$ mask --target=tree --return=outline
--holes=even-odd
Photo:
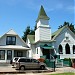
[[[28,33],[30,35],[34,35],[35,33],[35,28],[34,30],[29,27],[31,26],[27,26],[22,37],[22,39],[26,42],[27,37]]]
[[[27,35],[30,34],[30,26],[27,26],[27,27],[24,32],[24,36],[23,34],[22,38],[26,43]]]
[[[75,33],[75,29],[73,24],[71,22],[71,24],[68,22],[64,22],[64,24],[59,26],[58,29],[62,28],[62,27],[67,25],[73,33]]]
[[[73,24],[71,23],[69,26],[70,30],[75,33],[75,29]]]

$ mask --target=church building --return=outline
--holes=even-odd
[[[26,41],[27,45],[32,49],[28,51],[28,56],[34,58],[38,59],[39,58],[43,56],[44,57],[46,57],[46,59],[49,59],[54,57],[54,55],[59,55],[60,57],[60,59],[69,58],[73,58],[74,60],[75,56],[75,34],[67,27],[69,26],[64,26],[53,33],[51,33],[51,28],[49,24],[49,19],[50,19],[47,15],[43,7],[44,6],[41,6],[40,11],[38,17],[36,21],[36,26],[35,35],[29,35],[28,34],[27,39]]]

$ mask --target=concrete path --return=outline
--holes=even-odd
[[[75,69],[71,67],[65,67],[61,68],[58,68],[54,69],[57,71],[53,72],[46,72],[42,73],[44,72],[40,73],[34,73],[30,72],[31,70],[23,74],[0,74],[1,75],[45,75],[58,73],[69,72],[74,72],[75,74]],[[16,72],[15,68],[13,68],[10,66],[2,66],[4,67],[0,66],[0,72],[11,72],[15,71]]]

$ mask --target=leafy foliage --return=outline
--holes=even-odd
[[[62,28],[62,27],[67,25],[73,33],[75,33],[75,29],[73,24],[68,22],[64,22],[64,24],[59,26],[58,29]]]
[[[22,37],[22,38],[26,43],[27,36],[28,34],[33,35],[35,34],[35,31],[34,30],[29,27],[31,26],[27,26],[24,32],[22,33],[24,33]]]

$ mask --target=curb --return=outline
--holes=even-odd
[[[52,72],[54,71],[48,70],[35,70],[31,71],[27,70],[28,71],[24,70],[26,71],[18,71],[6,72],[0,72],[0,74],[20,74],[33,73],[45,73]]]

